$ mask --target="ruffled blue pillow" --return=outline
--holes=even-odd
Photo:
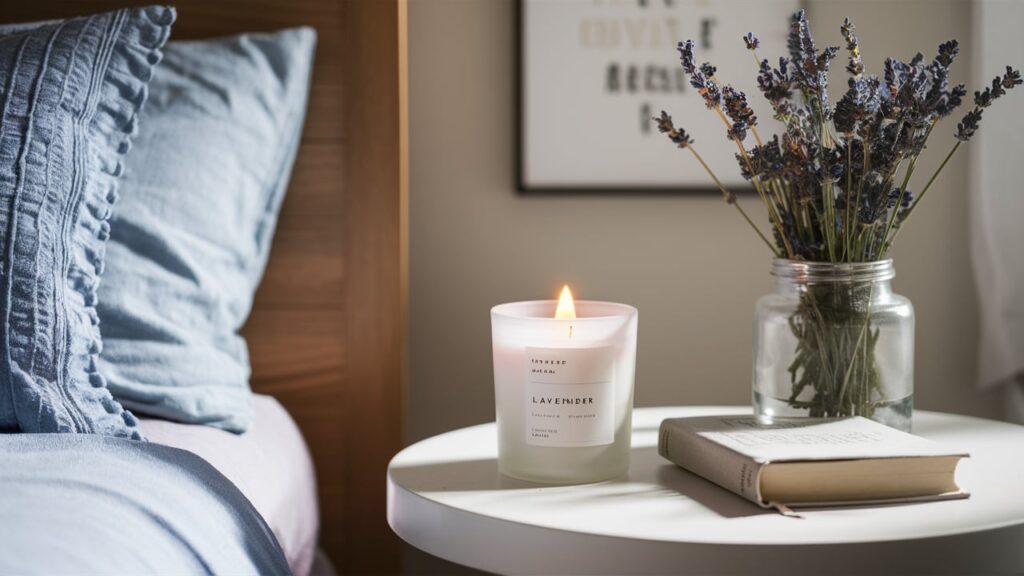
[[[316,39],[312,28],[294,28],[272,33],[258,33],[204,40],[169,43],[150,88],[150,99],[140,118],[145,128],[138,136],[127,165],[118,210],[112,219],[107,264],[98,311],[103,324],[104,350],[98,363],[116,398],[135,413],[243,432],[251,422],[250,366],[246,343],[238,331],[246,321],[267,260],[278,212],[284,198],[302,132]]]
[[[0,431],[97,433],[139,439],[135,418],[113,399],[96,364],[102,346],[96,309],[98,284],[110,229],[108,222],[122,168],[121,156],[128,151],[138,112],[147,98],[147,87],[176,13],[169,7],[118,10],[100,15],[50,23],[0,37],[0,312]]]

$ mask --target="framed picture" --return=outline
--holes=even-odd
[[[757,60],[741,38],[753,31],[762,42],[755,55],[777,64],[778,57],[787,54],[786,41],[791,14],[801,7],[800,0],[519,0],[519,189],[537,192],[607,191],[620,192],[714,190],[711,180],[693,157],[668,143],[650,118],[665,110],[693,136],[699,150],[726,185],[740,191],[747,188],[733,159],[736,145],[725,137],[726,128],[719,116],[706,108],[679,65],[678,41],[694,39],[698,62],[708,61],[718,67],[718,79],[745,92],[759,119],[759,132],[766,137],[777,130],[768,105],[756,88]]]

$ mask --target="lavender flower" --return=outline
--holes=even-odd
[[[755,176],[764,181],[783,176],[786,168],[783,154],[778,135],[773,135],[772,139],[762,145],[751,148],[749,152],[750,166],[748,166],[745,160],[741,155],[737,154],[737,160],[741,167],[741,173],[745,179],[750,180]]]
[[[855,27],[848,18],[845,18],[840,30],[846,42],[846,47],[849,53],[849,61],[846,70],[857,79],[864,73],[864,67],[859,47],[859,41],[856,35],[856,31]]]
[[[956,40],[940,44],[937,56],[928,68],[931,78],[931,86],[920,109],[923,113],[923,120],[927,122],[947,116],[959,106],[966,91],[963,84],[956,85],[952,90],[948,90],[949,64],[955,57],[958,52]]]
[[[876,171],[871,171],[864,175],[862,180],[863,188],[861,195],[861,203],[858,213],[858,221],[865,226],[869,226],[878,222],[884,214],[884,209],[888,203],[888,195],[885,191],[883,175]]]
[[[941,43],[933,62],[925,63],[923,54],[917,53],[909,63],[890,58],[886,60],[884,74],[886,90],[882,91],[881,117],[873,121],[884,134],[882,138],[892,149],[895,158],[915,156],[921,152],[934,124],[940,119],[949,115],[961,104],[966,91],[962,84],[949,88],[949,67],[959,52],[958,42],[954,41]],[[986,93],[978,93],[977,97],[980,101],[991,97],[992,89],[988,89]]]
[[[670,140],[680,148],[685,148],[693,143],[693,140],[687,132],[683,129],[677,129],[674,125],[671,116],[662,110],[660,117],[654,117],[652,118],[657,124],[659,132],[666,134]]]
[[[779,68],[772,68],[767,59],[761,62],[757,80],[759,88],[772,107],[776,118],[783,121],[787,120],[793,113],[793,108],[790,100],[792,96],[794,83],[789,73],[789,60],[783,57],[779,57]]]
[[[1011,89],[1024,83],[1020,72],[1011,68],[1010,66],[1006,66],[1006,73],[1002,80],[1002,86],[1007,89]]]
[[[1007,65],[1005,76],[997,76],[993,79],[991,87],[987,88],[983,91],[975,91],[975,108],[968,112],[957,126],[956,139],[962,142],[966,142],[970,140],[979,127],[984,109],[988,107],[996,100],[1006,94],[1006,90],[1014,88],[1022,83],[1020,72]]]
[[[805,60],[815,60],[817,56],[817,50],[809,30],[809,25],[804,8],[800,10],[792,16],[791,29],[787,39],[787,45],[792,60],[799,68]]]
[[[1002,77],[997,76],[993,79],[991,87],[986,89],[982,92],[975,92],[975,104],[979,107],[988,107],[993,101],[1006,94],[1006,90],[1014,88],[1022,83],[1020,72],[1013,69],[1007,65],[1006,70],[1006,75]]]
[[[687,40],[686,42],[678,42],[677,49],[680,54],[680,59],[682,67],[687,74],[691,76],[695,75],[697,73],[694,56],[694,40]]]
[[[899,119],[899,114],[912,114],[915,107],[919,105],[924,99],[931,87],[931,77],[923,61],[924,57],[920,52],[908,63],[902,63],[898,68],[900,72],[900,80],[898,88],[893,95],[893,86],[890,86],[893,119]]]
[[[741,141],[745,140],[747,133],[748,126],[741,122],[734,122],[731,127],[727,131],[727,136],[729,139]]]
[[[691,81],[691,85],[693,85],[703,97],[708,108],[712,109],[720,106],[721,102],[721,93],[717,84],[712,81],[706,79],[706,77],[702,78],[694,77]]]
[[[925,185],[916,195],[908,189],[919,157],[935,126],[960,106],[968,94],[963,84],[950,85],[950,69],[961,49],[956,40],[941,43],[930,61],[920,52],[908,61],[887,58],[881,76],[867,74],[855,26],[846,18],[840,27],[847,53],[848,87],[832,108],[828,97],[828,73],[839,48],[817,49],[804,11],[800,10],[791,20],[787,43],[789,55],[774,61],[760,60],[757,73],[757,86],[770,104],[775,118],[784,123],[784,132],[748,148],[746,137],[758,120],[745,94],[717,78],[717,69],[710,63],[697,64],[693,40],[678,44],[681,66],[709,109],[714,109],[726,125],[726,136],[740,148],[736,156],[742,174],[767,205],[772,232],[766,236],[741,208],[693,147],[691,135],[675,127],[666,112],[653,120],[676,146],[688,149],[708,172],[729,203],[734,205],[776,255],[794,259],[857,262],[884,258],[894,237],[960,144],[970,140],[977,131],[985,110],[1014,87],[1024,84],[1021,73],[1011,67],[974,95],[974,105],[957,125],[955,145]],[[751,32],[742,38],[748,50],[760,48],[759,39]]]
[[[979,127],[980,121],[982,117],[982,112],[979,107],[967,112],[957,127],[957,131],[955,134],[955,138],[960,141],[965,142],[969,141],[973,136]]]
[[[886,58],[884,65],[884,75],[885,85],[888,91],[888,96],[886,100],[889,102],[894,101],[898,95],[907,76],[907,64],[893,58]]]
[[[992,102],[1005,94],[1005,90],[1002,86],[1001,82],[1001,78],[997,76],[993,81],[991,88],[987,88],[983,91],[976,91],[974,98],[975,105],[981,108],[985,108],[991,105]]]
[[[914,197],[913,193],[909,190],[903,190],[902,193],[900,188],[892,188],[889,193],[888,200],[886,208],[895,208],[897,203],[900,202],[900,208],[907,209],[912,202]]]
[[[760,43],[759,39],[751,32],[748,32],[743,38],[747,49],[753,51],[760,47]]]
[[[695,43],[691,40],[678,43],[677,50],[679,51],[681,64],[684,70],[690,77],[690,83],[704,99],[707,108],[715,108],[721,105],[721,91],[714,79],[716,68],[709,63],[705,62],[698,68],[695,64],[693,48]]]
[[[743,92],[735,90],[731,85],[727,85],[722,90],[723,106],[725,113],[733,123],[732,127],[728,131],[728,136],[732,139],[745,140],[747,129],[757,124],[757,119],[747,101],[746,96]]]
[[[936,59],[941,65],[947,68],[952,64],[959,52],[959,45],[957,40],[950,40],[939,45],[938,52]]]
[[[816,102],[812,105],[816,108],[815,113],[823,118],[830,118],[827,89],[828,81],[827,77],[831,61],[838,52],[838,47],[829,47],[819,53],[810,32],[805,10],[801,9],[793,17],[787,43],[794,68],[797,75],[805,92],[816,97]]]
[[[836,105],[833,120],[837,131],[845,133],[852,133],[857,130],[859,123],[873,116],[881,106],[880,83],[878,77],[862,78],[850,78],[849,89]]]
[[[962,98],[968,94],[964,84],[958,84],[949,91],[946,95],[945,101],[940,103],[936,108],[936,112],[941,119],[949,115],[962,104]]]
[[[735,122],[742,122],[751,126],[756,126],[758,120],[749,106],[747,100],[745,93],[734,89],[731,85],[726,85],[723,90],[723,98],[725,111],[729,118]]]

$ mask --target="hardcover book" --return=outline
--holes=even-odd
[[[752,416],[731,415],[667,419],[662,422],[659,434],[659,454],[674,463],[765,508],[799,507],[907,502],[965,498],[970,496],[956,484],[955,473],[959,460],[970,455],[923,438],[896,430],[862,417],[837,419],[819,418],[779,418],[768,421]]]

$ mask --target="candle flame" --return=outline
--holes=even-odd
[[[555,319],[575,319],[576,315],[573,296],[568,285],[565,285],[561,292],[555,314]]]

